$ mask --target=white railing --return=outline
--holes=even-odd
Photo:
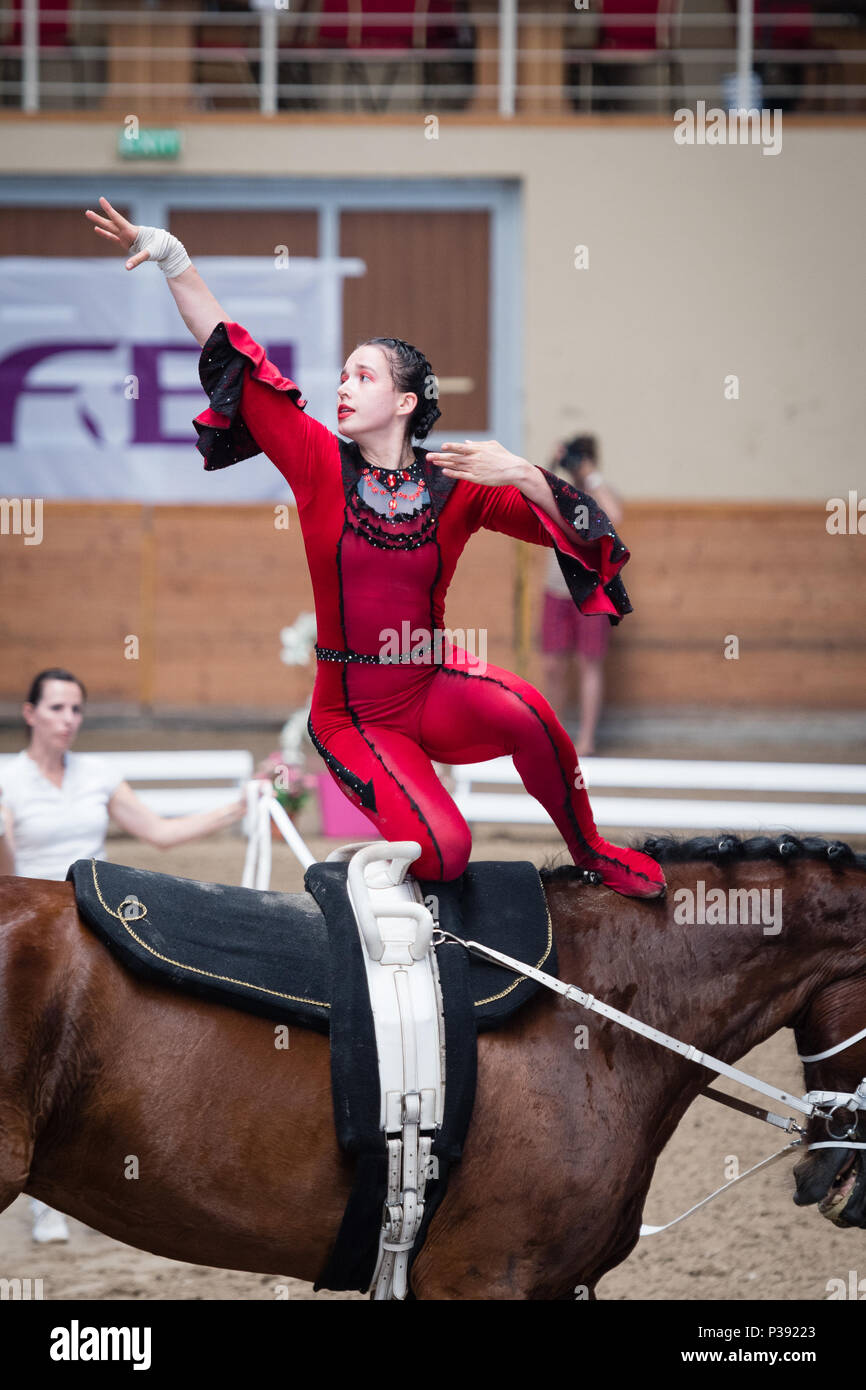
[[[866,765],[765,763],[759,762],[587,757],[579,761],[596,822],[601,827],[640,827],[658,829],[748,831],[770,833],[779,830],[826,835],[866,835],[866,807],[840,798],[866,794]],[[510,757],[451,768],[454,800],[468,824],[552,825],[545,808],[526,792]],[[798,794],[798,801],[768,801],[758,794]],[[745,794],[748,799],[713,799],[712,792]],[[601,787],[619,790],[619,795],[596,795]],[[670,797],[670,791],[690,791],[693,797]],[[655,792],[652,797],[634,795],[635,790]]]
[[[253,104],[264,115],[301,106],[338,110],[350,101],[374,109],[436,110],[436,102],[453,102],[453,109],[489,107],[505,118],[551,107],[552,102],[591,112],[600,99],[625,106],[649,100],[665,111],[701,98],[710,103],[724,98],[723,77],[736,74],[737,104],[749,107],[753,65],[778,64],[802,72],[802,80],[764,81],[763,103],[804,98],[826,110],[866,109],[866,83],[821,80],[807,67],[833,68],[842,79],[847,66],[866,62],[866,25],[851,14],[806,15],[811,31],[846,32],[861,37],[857,46],[835,49],[806,45],[786,49],[754,47],[753,0],[739,0],[737,14],[681,14],[681,0],[660,0],[657,14],[605,15],[602,0],[587,0],[590,8],[572,13],[520,13],[519,0],[499,0],[498,11],[445,14],[363,14],[363,24],[414,32],[410,48],[307,45],[302,36],[323,24],[333,29],[361,23],[360,15],[301,13],[275,8],[230,13],[152,8],[91,9],[84,0],[72,11],[39,6],[39,0],[22,0],[22,14],[0,8],[0,101],[28,112],[78,105],[92,108],[123,95],[133,102],[144,97],[180,101],[191,111],[211,109],[214,101]],[[189,79],[136,81],[128,72],[129,64],[153,61],[190,67]],[[655,46],[623,51],[606,43],[613,30],[655,29]],[[611,84],[597,80],[608,69],[652,70],[662,64],[667,80]],[[368,83],[368,65],[409,63],[417,65],[409,81]],[[239,65],[241,80],[203,81],[192,69],[208,61]],[[248,42],[217,45],[196,41],[197,29],[248,30]],[[521,81],[521,70],[529,63],[549,62],[561,70],[559,83]],[[730,30],[730,43],[701,49],[682,42],[684,31],[699,39],[701,29]],[[767,33],[804,19],[803,13],[760,14],[756,20]],[[131,27],[149,26],[161,36],[158,44],[118,40]],[[69,26],[66,41],[39,47],[41,25]],[[338,62],[346,68],[341,82],[316,82],[316,70]],[[471,38],[445,47],[427,43],[428,29]],[[466,80],[436,80],[447,64],[467,66]],[[685,65],[719,69],[700,80],[684,81]],[[304,81],[280,81],[288,64],[304,68]],[[51,74],[61,60],[79,71],[70,79]],[[551,47],[539,47],[538,35],[550,30]],[[9,41],[14,22],[20,23],[20,41]],[[120,64],[127,68],[120,82],[110,74]],[[568,66],[577,68],[577,82],[568,79]],[[163,42],[173,30],[178,42]]]
[[[239,796],[253,773],[253,755],[247,750],[128,750],[81,754],[84,759],[97,758],[108,765],[118,778],[130,782],[141,801],[160,816],[177,816],[216,809],[230,802],[233,792]],[[0,788],[4,774],[18,755],[0,755]],[[191,784],[210,783],[204,786]],[[164,785],[168,783],[188,785]]]

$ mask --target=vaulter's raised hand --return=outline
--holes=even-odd
[[[120,213],[115,210],[105,197],[100,197],[99,202],[105,215],[101,216],[88,208],[84,215],[91,220],[95,232],[118,245],[124,250],[128,251],[138,235],[139,228],[126,220]],[[144,249],[126,261],[126,269],[130,270],[150,258],[150,252]]]

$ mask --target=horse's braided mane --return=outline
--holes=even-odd
[[[678,839],[671,836],[651,837],[641,841],[631,840],[630,847],[650,855],[661,864],[701,860],[713,861],[722,864],[739,859],[751,860],[772,859],[786,863],[805,858],[827,860],[834,868],[851,867],[866,872],[866,853],[855,852],[847,843],[837,840],[829,842],[819,837],[799,837],[784,832],[775,837],[756,836],[745,839],[723,831],[715,835]],[[582,880],[583,871],[570,862],[552,868],[549,861],[538,871],[544,883],[571,879]]]

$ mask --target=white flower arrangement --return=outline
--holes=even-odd
[[[307,723],[311,710],[311,699],[305,706],[293,712],[280,731],[279,740],[282,757],[287,764],[299,766],[305,762],[304,745],[309,750],[312,746],[307,729]]]
[[[300,613],[294,624],[281,629],[280,636],[282,647],[280,655],[283,662],[288,665],[307,665],[318,637],[315,613]],[[292,713],[281,730],[279,738],[281,755],[288,765],[301,766],[305,760],[305,751],[310,751],[312,747],[306,727],[311,709],[311,698],[305,706]]]
[[[287,665],[307,665],[318,635],[315,613],[301,613],[293,625],[283,628],[280,633],[280,639],[282,644],[281,659]]]

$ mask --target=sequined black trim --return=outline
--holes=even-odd
[[[427,451],[416,448],[416,452],[423,457],[428,488],[437,518],[442,510],[458,480],[453,477],[446,476],[441,468],[427,463]]]
[[[329,768],[336,774],[338,778],[352,789],[360,798],[362,806],[374,812],[377,810],[372,778],[366,783],[342,764],[321,742],[316,735],[312,725],[311,715],[308,719],[307,729],[312,743]]]
[[[435,535],[437,524],[437,511],[424,461],[426,454],[416,448],[416,462],[413,469],[420,465],[427,484],[430,501],[411,513],[388,517],[372,509],[360,495],[359,486],[363,469],[368,466],[356,444],[339,441],[347,522],[354,533],[360,535],[374,547],[391,550],[410,550],[428,543]]]
[[[391,550],[406,550],[416,548],[429,542],[435,535],[437,523],[432,506],[428,505],[426,512],[419,512],[410,518],[399,518],[405,522],[420,522],[414,529],[388,530],[395,522],[370,511],[355,492],[347,498],[346,515],[350,528],[374,546]]]
[[[540,468],[550,486],[559,511],[567,526],[576,530],[581,540],[596,541],[606,535],[612,538],[611,559],[616,562],[628,557],[628,550],[616,532],[610,520],[593,498],[546,469]],[[575,559],[556,546],[555,552],[559,566],[574,601],[579,607],[601,584],[600,576],[587,570]],[[622,617],[634,610],[619,574],[605,584],[603,590],[616,608],[618,616],[607,614],[611,625],[618,625]],[[586,508],[586,524],[577,525],[577,520],[583,521],[584,513],[577,508]]]
[[[411,465],[387,471],[371,464],[366,465],[367,472],[375,477],[376,481],[388,489],[392,494],[398,491],[407,481],[416,482],[424,481],[426,487],[426,475],[421,460],[416,456]]]
[[[457,480],[444,475],[442,470],[427,463],[427,451],[417,446],[413,446],[416,459],[422,463],[434,513],[437,520]],[[351,491],[355,489],[362,470],[367,465],[357,444],[353,441],[339,440],[345,496],[349,496]]]
[[[224,322],[219,322],[201,350],[199,365],[200,381],[209,398],[210,406],[214,411],[229,418],[230,424],[226,430],[192,421],[198,435],[196,446],[205,459],[204,470],[211,471],[221,469],[258,454],[262,450],[243,420],[237,413],[241,397],[244,371],[252,365],[251,359],[232,345]],[[294,387],[285,394],[297,401],[301,397],[300,388]]]
[[[321,661],[337,661],[353,663],[384,665],[411,664],[443,664],[450,658],[443,654],[437,662],[435,655],[430,663],[425,658],[433,651],[433,642],[428,642],[408,652],[398,654],[394,656],[363,654],[348,650],[329,649],[315,645],[316,658]]]

